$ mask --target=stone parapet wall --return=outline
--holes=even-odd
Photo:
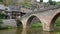
[[[8,26],[13,27],[11,28],[17,27],[16,21],[13,19],[4,19],[3,22],[2,27],[7,27]]]

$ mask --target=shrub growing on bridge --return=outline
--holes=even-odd
[[[32,5],[30,3],[26,2],[23,3],[24,7],[28,8],[32,8]]]

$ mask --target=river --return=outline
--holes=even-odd
[[[51,32],[42,31],[42,28],[36,28],[24,29],[20,28],[12,29],[0,30],[0,34],[60,34],[60,28],[58,27],[56,28],[55,29],[55,30]]]

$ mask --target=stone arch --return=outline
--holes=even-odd
[[[36,18],[41,22],[39,18],[37,17],[39,16],[31,15],[27,20],[26,24],[27,28],[30,28],[31,26],[31,21],[34,19],[32,18]]]
[[[50,29],[53,29],[54,31],[54,24],[56,20],[60,15],[60,12],[59,12],[55,14],[52,19],[50,25]]]

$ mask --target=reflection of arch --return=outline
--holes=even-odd
[[[29,27],[31,27],[31,23],[34,17],[35,18],[36,17],[40,22],[40,20],[37,16],[33,15],[28,18],[26,26]]]
[[[50,26],[52,28],[54,28],[54,24],[56,20],[60,15],[60,12],[56,14],[51,21]]]
[[[23,25],[21,21],[17,20],[17,27],[23,27]]]
[[[21,28],[17,28],[16,30],[16,34],[22,34],[20,33],[24,30]]]

